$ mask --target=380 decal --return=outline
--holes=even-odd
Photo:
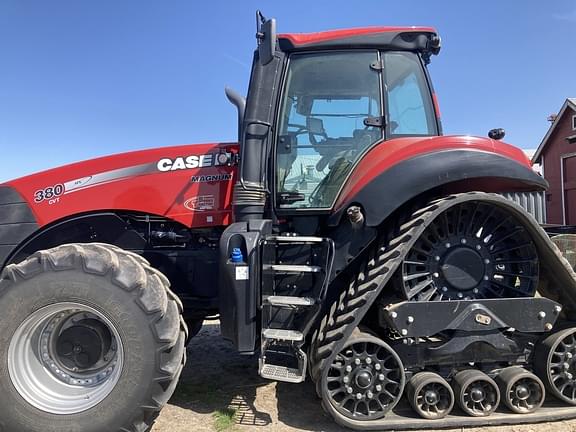
[[[64,184],[55,184],[57,185],[47,187],[43,189],[37,190],[34,194],[34,200],[37,204],[43,201],[52,199],[58,197],[64,193]]]

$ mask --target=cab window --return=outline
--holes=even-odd
[[[383,54],[385,63],[384,74],[387,92],[386,97],[387,129],[389,137],[400,136],[437,135],[437,125],[429,88],[424,73],[420,59],[416,54],[409,52],[387,52]]]

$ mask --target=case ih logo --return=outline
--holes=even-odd
[[[184,204],[184,207],[192,211],[202,211],[213,210],[215,203],[215,199],[214,195],[202,195],[204,196],[199,196],[188,199]]]
[[[178,157],[174,159],[168,158],[164,158],[158,161],[157,165],[157,169],[162,172],[208,167],[217,166],[228,165],[230,160],[230,155],[227,153],[214,153],[216,154],[192,155],[184,157]]]

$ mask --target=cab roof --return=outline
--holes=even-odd
[[[407,26],[409,27],[371,27],[344,29],[310,33],[286,33],[278,35],[279,46],[284,51],[327,49],[370,48],[417,51],[425,53],[438,54],[440,47],[440,39],[435,29],[430,27]]]

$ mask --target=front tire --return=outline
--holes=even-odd
[[[181,317],[181,305],[168,288],[168,280],[141,258],[113,246],[100,244],[70,244],[35,253],[22,263],[6,267],[0,281],[0,391],[3,401],[0,405],[0,430],[8,432],[128,431],[141,432],[148,430],[173,392],[185,361],[186,328]]]

